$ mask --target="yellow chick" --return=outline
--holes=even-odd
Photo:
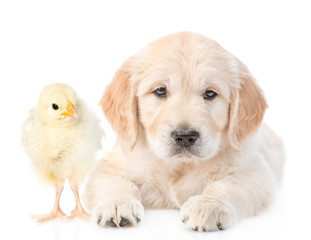
[[[82,100],[78,98],[74,90],[69,85],[58,83],[46,86],[41,92],[37,106],[30,110],[29,116],[23,125],[22,130],[22,143],[28,156],[31,160],[35,170],[41,178],[55,187],[56,191],[55,203],[52,211],[48,214],[33,216],[40,222],[56,218],[63,218],[67,216],[61,209],[59,205],[60,197],[63,190],[65,180],[68,179],[72,191],[75,197],[76,205],[69,218],[80,217],[87,218],[91,215],[84,210],[80,201],[78,190],[80,184],[94,165],[96,157],[96,153],[101,147],[101,139],[104,131],[100,128],[100,122],[95,113],[90,110]]]

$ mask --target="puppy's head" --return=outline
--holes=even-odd
[[[188,32],[183,32],[167,36],[152,43],[136,55],[128,59],[117,72],[112,82],[107,88],[101,101],[101,105],[107,118],[120,138],[134,147],[139,134],[143,134],[151,150],[158,156],[163,158],[178,157],[189,158],[193,157],[204,158],[211,158],[220,150],[224,143],[229,143],[236,149],[240,148],[244,140],[258,128],[262,120],[267,105],[260,89],[245,65],[215,42],[201,35]]]

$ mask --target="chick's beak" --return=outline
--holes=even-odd
[[[66,111],[62,112],[61,115],[73,117],[77,119],[78,117],[77,112],[74,105],[68,100],[68,104],[66,108]]]

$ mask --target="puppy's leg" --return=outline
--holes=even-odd
[[[121,177],[104,175],[91,179],[88,183],[85,196],[88,208],[92,209],[92,217],[98,224],[102,226],[123,227],[127,225],[136,225],[143,219],[144,209],[141,200],[140,192],[136,185],[130,181]]]
[[[255,215],[266,207],[271,199],[276,187],[276,181],[268,167],[258,167],[260,168],[246,171],[240,171],[208,185],[201,195],[192,196],[181,206],[181,214],[182,220],[186,226],[196,231],[211,231],[222,230],[230,227],[242,219],[246,217]]]

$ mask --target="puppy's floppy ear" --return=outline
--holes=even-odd
[[[137,114],[137,101],[133,87],[130,80],[131,76],[131,64],[134,58],[130,58],[126,60],[116,73],[111,83],[108,85],[100,102],[103,111],[106,117],[119,137],[130,144],[131,148],[135,146],[137,138],[138,133]]]
[[[229,129],[228,136],[230,144],[236,149],[239,150],[242,144],[242,141],[258,129],[262,121],[265,111],[268,106],[261,90],[255,81],[255,80],[245,65],[238,60],[239,67],[240,83],[240,88],[233,90],[231,98],[230,113]]]

